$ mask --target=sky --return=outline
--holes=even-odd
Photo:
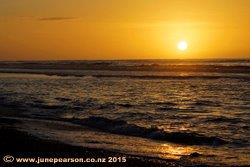
[[[90,60],[125,59],[180,59],[185,58],[189,59],[222,58],[250,58],[250,0],[137,0],[0,0],[0,60]],[[181,51],[177,47],[179,41],[185,41],[188,45],[188,49]]]

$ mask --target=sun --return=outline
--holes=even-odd
[[[179,50],[184,51],[188,49],[188,43],[184,40],[182,40],[178,42],[177,47]]]

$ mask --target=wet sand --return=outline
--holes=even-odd
[[[47,140],[43,140],[12,128],[8,127],[0,127],[0,144],[2,157],[5,155],[11,155],[15,157],[72,157],[77,158],[86,157],[97,158],[120,157],[126,157],[128,162],[122,163],[91,163],[81,164],[83,166],[96,166],[96,165],[100,166],[104,165],[111,166],[135,166],[133,167],[140,166],[179,166],[174,162],[170,162],[166,160],[144,157],[139,157],[117,153],[109,151],[98,149],[86,148],[68,145],[55,141]],[[69,164],[62,163],[64,164],[56,164],[59,165],[67,165],[71,166],[80,165],[80,164],[68,163]],[[54,164],[44,164],[44,166],[52,165]],[[31,163],[35,166],[36,164]]]
[[[159,158],[154,158],[141,156],[137,156],[120,153],[106,150],[82,147],[78,146],[74,146],[55,141],[42,139],[17,129],[16,125],[20,124],[21,122],[15,119],[12,119],[11,116],[22,117],[22,112],[15,112],[16,109],[11,108],[7,107],[0,107],[0,146],[1,150],[0,153],[2,162],[2,158],[6,155],[11,155],[15,157],[71,157],[78,158],[76,157],[93,158],[97,158],[120,157],[126,157],[126,162],[124,163],[75,163],[57,163],[56,166],[60,165],[65,166],[116,166],[123,167],[131,166],[135,167],[140,166],[180,166],[177,161],[171,160],[167,160]],[[49,166],[54,164],[45,164],[38,164],[41,166]],[[30,165],[34,166],[38,165],[34,163],[28,164],[22,164],[23,165]],[[13,163],[9,164],[5,163],[5,165],[11,166]]]

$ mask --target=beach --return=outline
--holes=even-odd
[[[15,109],[11,108],[1,107],[0,126],[0,139],[1,157],[4,157],[6,155],[10,155],[14,157],[20,157],[24,158],[31,157],[46,157],[57,158],[55,157],[67,158],[71,157],[76,158],[88,157],[93,158],[123,157],[126,157],[126,162],[122,163],[117,162],[111,163],[105,162],[107,163],[58,163],[55,165],[62,166],[113,166],[122,166],[126,167],[131,166],[167,166],[185,166],[179,162],[175,160],[168,160],[159,158],[155,158],[143,156],[138,156],[100,149],[91,148],[71,145],[56,141],[39,138],[38,137],[23,131],[18,130],[16,127],[17,123],[20,126],[22,118],[17,119],[17,115],[21,116],[19,111],[15,111]],[[4,163],[4,165],[9,166],[13,164],[19,166],[25,165],[38,166],[44,166],[53,165],[53,161],[52,163],[18,163],[14,161],[13,163]],[[7,114],[3,114],[5,110]],[[12,112],[12,114],[9,113]]]

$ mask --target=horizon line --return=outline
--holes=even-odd
[[[39,61],[43,62],[48,61],[142,61],[140,60],[148,61],[157,60],[161,61],[168,60],[173,61],[190,60],[250,60],[250,57],[246,57],[248,58],[172,58],[152,59],[148,59],[144,58],[138,59],[134,58],[136,59],[33,59],[29,60],[25,59],[15,60],[0,60],[0,62],[32,62]]]

